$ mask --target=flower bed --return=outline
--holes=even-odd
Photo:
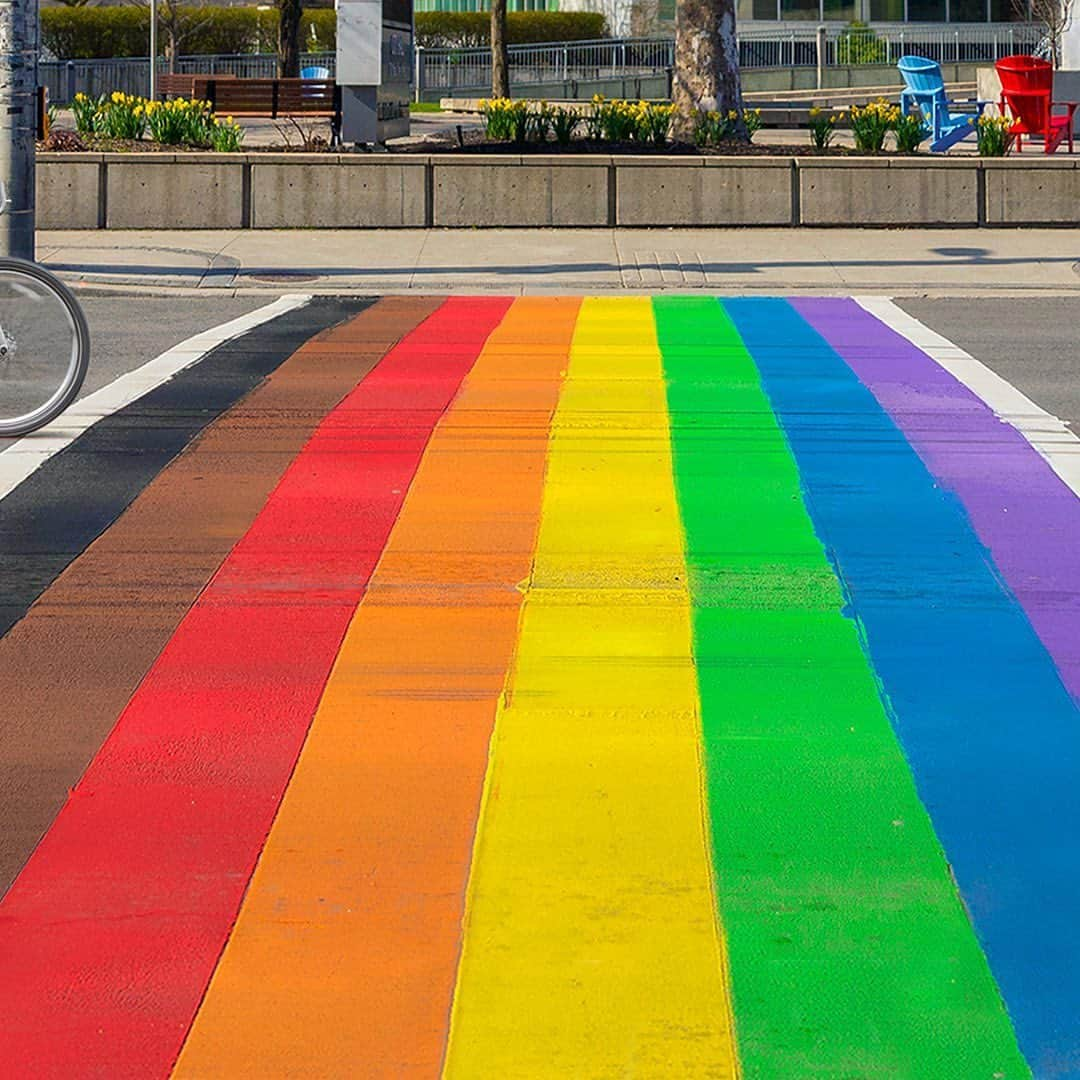
[[[81,93],[76,94],[72,107],[77,133],[82,139],[86,148],[102,148],[100,142],[139,143],[145,140],[169,148],[190,147],[221,152],[235,152],[240,150],[244,135],[243,129],[229,117],[221,119],[213,112],[209,102],[179,98],[163,102],[115,92],[111,95],[94,98]]]
[[[753,139],[761,127],[761,109],[747,109],[740,112],[701,111],[695,118],[687,141],[672,138],[674,110],[670,103],[608,99],[598,95],[588,104],[500,99],[481,101],[484,131],[456,129],[392,147],[402,154],[588,155],[593,154],[744,157],[885,156],[917,154],[930,132],[920,113],[902,114],[898,106],[882,99],[846,110],[809,109],[805,144],[759,144]],[[229,117],[217,118],[207,101],[177,99],[160,103],[118,93],[98,99],[78,94],[72,106],[77,132],[56,130],[37,148],[47,151],[126,152],[177,148],[223,152],[241,151],[245,131]],[[971,117],[980,156],[1005,156],[1013,144],[1008,117]],[[286,125],[277,127],[283,143],[249,148],[256,153],[342,153],[322,136],[297,124],[295,140]],[[840,123],[851,129],[856,147],[836,146],[833,137]]]

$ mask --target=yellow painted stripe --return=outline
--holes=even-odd
[[[681,526],[673,483],[665,388],[649,300],[624,298],[583,303],[553,433],[534,570],[524,604],[514,677],[500,705],[469,889],[465,940],[454,1004],[446,1070],[450,1077],[732,1076],[737,1073],[724,952],[716,918],[703,809],[698,702]]]
[[[177,1065],[178,1078],[437,1076],[445,1053],[468,874],[494,719],[512,660],[523,593],[537,538],[550,425],[567,362],[579,301],[568,298],[518,298],[487,341],[452,406],[435,429],[370,585],[349,629],[237,921]]]

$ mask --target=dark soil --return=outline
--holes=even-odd
[[[633,142],[614,143],[577,137],[565,146],[553,141],[523,144],[490,141],[481,130],[460,131],[460,138],[451,132],[434,135],[420,141],[396,144],[390,147],[393,152],[410,154],[575,155],[591,154],[649,156],[719,156],[808,157],[831,156],[839,157],[868,156],[852,148],[836,146],[820,150],[809,145],[809,135],[805,144],[781,145],[726,141],[718,147],[700,148],[692,144],[673,142],[660,147]],[[36,146],[41,151],[144,152],[181,152],[204,151],[205,147],[161,144],[148,140],[125,140],[90,134],[78,134],[70,130],[57,129]],[[302,142],[278,143],[273,145],[241,147],[242,153],[338,153],[342,150],[332,146],[320,135]],[[896,151],[885,150],[876,156],[899,156]]]
[[[575,137],[567,146],[552,142],[523,144],[490,141],[482,131],[461,131],[459,139],[453,133],[434,135],[422,141],[393,147],[395,152],[430,154],[498,154],[517,155],[542,154],[589,154],[654,156],[658,154],[669,156],[775,156],[783,157],[802,156],[866,156],[851,148],[835,146],[821,151],[809,145],[809,133],[806,144],[782,145],[747,143],[728,141],[717,147],[700,148],[692,144],[671,141],[662,147],[632,141],[617,143]],[[891,152],[883,151],[881,157]]]
[[[164,153],[211,152],[209,147],[186,144],[164,144],[148,139],[137,140],[112,138],[95,134],[80,134],[68,129],[55,129],[45,140],[36,142],[36,150],[54,152],[84,152],[131,153],[160,152]],[[241,146],[239,152],[248,153],[272,152],[277,153],[318,153],[331,151],[327,140],[317,136],[303,143],[281,144],[253,147]]]

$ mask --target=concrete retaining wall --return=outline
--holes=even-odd
[[[981,217],[979,191],[980,162],[976,159],[937,159],[929,165],[920,159],[886,158],[876,159],[821,158],[798,162],[800,221],[802,225],[872,226],[886,223],[898,226],[977,225]]]
[[[48,154],[37,156],[38,226],[44,229],[140,228],[151,229],[497,227],[942,226],[1080,225],[1080,170],[1070,156],[1031,154],[999,160],[919,156],[908,158],[487,155],[111,154]]]
[[[644,159],[640,157],[613,157],[617,190],[615,224],[628,227],[643,226],[789,225],[793,223],[792,202],[793,169],[789,158],[732,159],[728,158],[688,158]]]

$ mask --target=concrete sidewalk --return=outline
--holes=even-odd
[[[719,291],[725,294],[803,292],[825,295],[880,291],[900,295],[1080,293],[1080,229],[938,229],[934,230],[766,229],[706,230],[586,230],[54,231],[38,233],[38,259],[70,282],[92,287],[231,292],[296,290],[339,293],[454,292],[546,293],[621,290]]]

